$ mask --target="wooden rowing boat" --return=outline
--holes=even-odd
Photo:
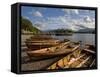
[[[47,48],[58,45],[59,44],[61,43],[57,40],[53,41],[55,40],[51,41],[47,40],[49,41],[34,41],[26,42],[26,45],[29,49],[34,50],[38,50],[43,48]]]
[[[95,46],[94,45],[86,44],[84,49],[83,50],[93,54],[95,54]]]
[[[44,40],[40,41],[42,40],[38,40],[32,41],[34,40],[28,41],[25,42],[27,47],[32,50],[35,50],[45,48],[51,47],[56,45],[60,44],[60,41],[58,40],[53,40],[55,39],[51,40]]]
[[[50,36],[44,35],[36,35],[34,36],[33,36],[29,39],[34,40],[48,40],[55,39]]]
[[[33,50],[38,50],[39,49],[51,47],[57,45],[61,43],[61,41],[57,39],[52,38],[51,36],[43,35],[35,35],[33,36],[28,39],[26,39],[25,43],[28,48],[28,49]]]
[[[41,49],[39,50],[31,51],[27,52],[28,56],[31,57],[35,57],[46,58],[58,56],[62,56],[67,55],[67,54],[72,52],[78,48],[79,48],[80,45],[79,44],[77,45],[72,45],[68,44],[71,42],[65,42],[63,43],[62,43],[56,46],[48,48]]]
[[[95,61],[93,53],[92,55],[91,52],[87,52],[83,50],[79,49],[75,50],[72,54],[71,52],[70,54],[66,56],[54,63],[46,69],[50,69],[48,70],[53,69],[62,69],[71,68],[75,68],[88,67],[94,67],[95,65]]]

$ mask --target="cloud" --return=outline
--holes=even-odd
[[[79,14],[79,10],[77,9],[63,9],[61,10],[68,14],[73,14],[71,13],[78,15]]]
[[[65,28],[74,30],[78,30],[79,28],[75,25],[77,22],[77,20],[72,19],[68,19],[64,17],[60,17],[61,21],[64,23],[65,27]]]
[[[65,17],[61,16],[63,17],[60,17],[61,21],[63,22],[66,27],[66,28],[70,29],[77,30],[84,28],[95,28],[95,23],[94,19],[90,18],[92,17],[86,16],[85,20],[84,18],[82,19],[69,19]]]
[[[72,10],[75,14],[79,14],[79,10],[75,9],[73,10]]]
[[[82,19],[78,19],[76,24],[75,25],[81,28],[95,28],[95,22],[91,17],[87,16],[86,17]]]
[[[42,13],[38,11],[32,13],[33,15],[34,16],[39,17],[43,17]]]
[[[70,13],[70,9],[63,9],[61,10],[68,14]]]
[[[31,19],[27,16],[22,17],[29,20]]]
[[[66,16],[59,16],[57,17],[49,17],[47,21],[46,22],[48,23],[46,27],[50,26],[54,28],[51,29],[55,28],[53,29],[59,29],[57,28],[61,29],[63,28],[64,29],[69,29],[78,30],[77,26],[74,24],[77,22],[71,19],[66,18]]]
[[[37,21],[36,23],[35,21],[35,26],[39,29],[44,29],[42,28],[46,27],[46,23],[41,21]]]
[[[66,21],[65,17],[61,16],[58,18],[64,23],[66,23]]]
[[[89,16],[85,16],[84,19],[85,22],[92,22],[92,20]]]
[[[61,28],[66,29],[72,29],[77,31],[77,30],[85,28],[95,28],[95,24],[94,19],[88,16],[87,16],[84,18],[76,19],[72,19],[68,18],[65,16],[60,16],[56,17],[49,17],[43,21],[38,20],[37,22],[34,22],[38,25],[36,26],[38,29],[45,30],[56,29],[60,28],[58,29],[63,29]],[[92,22],[92,20],[93,20],[93,21]]]

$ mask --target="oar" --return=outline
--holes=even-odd
[[[77,66],[75,67],[79,68],[80,67],[87,62],[90,58],[90,56],[83,61]]]
[[[90,66],[91,68],[95,62],[95,59],[94,59]]]
[[[93,54],[95,54],[95,52],[91,50],[87,49],[84,49],[84,50]]]

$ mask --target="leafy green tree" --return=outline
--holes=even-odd
[[[33,26],[32,22],[29,20],[25,18],[21,17],[21,30],[29,31],[34,33],[35,34],[40,33],[40,30]]]

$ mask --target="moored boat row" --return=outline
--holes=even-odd
[[[28,49],[29,50],[25,52],[27,55],[27,60],[24,61],[38,62],[37,65],[39,62],[37,61],[43,61],[45,63],[45,60],[49,60],[49,58],[52,62],[49,64],[48,62],[46,67],[45,64],[43,70],[44,69],[50,70],[53,69],[59,69],[74,68],[87,67],[91,67],[95,66],[96,61],[95,58],[95,54],[96,54],[95,50],[95,46],[88,44],[84,45],[84,46],[82,49],[81,46],[80,42],[73,42],[67,39],[66,39],[63,41],[61,41],[57,39],[53,39],[49,37],[44,37],[40,38],[40,36],[38,37],[32,37],[29,39],[27,39],[25,43]],[[55,61],[53,61],[55,57],[56,58],[58,57],[60,58]],[[29,62],[28,64],[30,64]],[[35,67],[34,68],[35,70]],[[42,70],[42,67],[41,68]]]

